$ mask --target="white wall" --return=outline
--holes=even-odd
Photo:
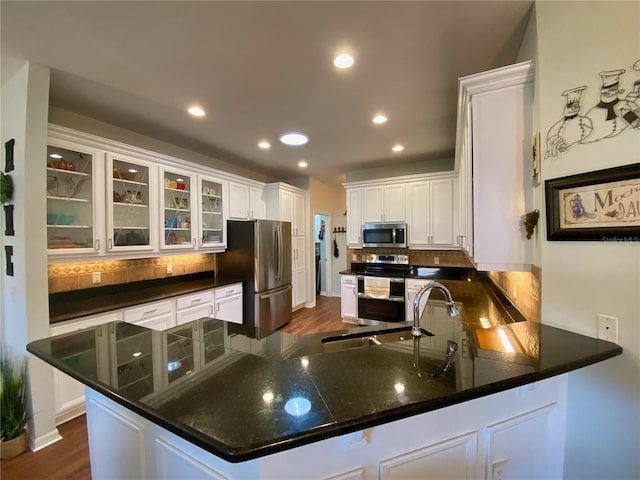
[[[1,301],[2,349],[13,355],[25,354],[27,342],[50,336],[49,320],[45,213],[46,201],[42,194],[46,189],[46,171],[47,119],[49,92],[49,69],[26,63],[12,78],[2,85],[1,131],[2,143],[15,138],[14,160],[16,169],[10,173],[14,183],[14,236],[5,236],[2,228],[2,248]],[[29,356],[29,367],[32,420],[29,427],[31,449],[37,449],[59,438],[54,419],[54,406],[50,396],[53,389],[53,372],[51,367],[33,356]],[[7,276],[5,272],[4,245],[13,245],[14,276]]]
[[[569,397],[565,471],[565,479],[628,479],[640,477],[640,338],[640,244],[636,242],[547,242],[543,199],[538,198],[541,213],[540,230],[542,279],[541,286],[542,322],[591,336],[597,336],[597,314],[602,313],[619,317],[619,343],[624,349],[624,355],[588,368],[581,369],[569,375]],[[561,118],[565,100],[561,92],[583,85],[588,87],[582,98],[582,115],[598,102],[601,83],[599,72],[621,68],[627,71],[621,78],[621,87],[628,92],[634,80],[640,79],[640,71],[633,70],[632,65],[640,59],[640,2],[607,2],[574,1],[570,2],[536,2],[537,68],[537,102],[544,157],[546,132]],[[619,135],[594,143],[574,145],[560,158],[542,160],[542,180],[640,162],[640,130],[628,128]]]

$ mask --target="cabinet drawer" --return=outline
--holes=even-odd
[[[132,323],[147,319],[161,316],[167,314],[173,314],[173,304],[172,300],[168,300],[164,301],[144,304],[140,306],[125,310],[124,315],[124,321]]]
[[[211,304],[213,301],[213,293],[210,289],[209,291],[203,291],[195,293],[196,294],[182,296],[177,299],[177,310],[182,310],[188,308],[195,307],[200,305]]]
[[[237,295],[242,293],[242,283],[237,283],[223,287],[215,288],[215,294],[216,300],[218,300],[228,296]]]

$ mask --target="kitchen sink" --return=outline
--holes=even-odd
[[[331,352],[363,347],[377,346],[387,343],[406,341],[412,339],[411,326],[399,327],[387,329],[371,330],[334,336],[324,337],[321,341],[326,351]],[[433,336],[433,334],[421,328],[423,335]]]

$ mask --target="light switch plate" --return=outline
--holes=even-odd
[[[598,338],[604,340],[616,343],[618,342],[618,318],[609,315],[599,314],[598,317]]]

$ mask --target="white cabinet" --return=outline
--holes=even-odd
[[[73,254],[95,255],[101,253],[104,247],[101,241],[104,237],[104,156],[102,152],[68,140],[50,138],[47,149],[46,171],[47,177],[47,247],[49,256],[57,256]]]
[[[405,221],[405,197],[405,188],[404,184],[389,185],[366,187],[363,190],[363,222],[380,222],[401,221]]]
[[[180,170],[161,168],[160,175],[162,182],[160,198],[160,209],[163,213],[162,216],[163,224],[160,230],[160,248],[164,250],[187,249],[196,249],[197,208],[196,176]]]
[[[234,182],[229,182],[229,217],[236,219],[261,219],[265,218],[266,214],[265,202],[262,188]]]
[[[243,324],[243,290],[241,282],[223,287],[220,287],[214,290],[214,300],[213,317],[218,319],[240,324]]]
[[[306,229],[306,195],[304,190],[282,183],[267,184],[265,189],[267,204],[267,219],[291,222],[292,240],[292,310],[306,304],[307,279],[308,275],[307,264],[307,239],[305,235]]]
[[[406,184],[406,204],[408,231],[408,242],[410,247],[426,247],[430,246],[445,247],[456,246],[454,235],[454,205],[455,177],[449,177],[436,180],[423,181]]]
[[[347,209],[347,246],[354,248],[362,248],[362,243],[361,235],[362,227],[362,188],[348,188],[346,193]]]
[[[456,163],[460,176],[460,196],[462,211],[459,240],[464,246],[478,270],[514,271],[529,271],[533,260],[533,240],[527,240],[522,225],[522,217],[533,208],[533,194],[530,146],[532,133],[534,62],[525,62],[460,79],[458,122],[456,148]]]
[[[121,154],[107,153],[107,187],[106,191],[107,199],[107,252],[138,251],[151,251],[157,248],[157,241],[154,234],[158,229],[157,200],[156,194],[158,191],[157,166],[137,158]]]
[[[354,275],[341,275],[341,315],[343,319],[358,319],[357,308],[357,277]]]
[[[61,424],[84,413],[84,385],[57,369],[53,369],[54,386],[55,420],[56,424]],[[62,335],[109,322],[122,320],[122,312],[110,312],[110,313],[86,317],[71,321],[58,324],[51,327],[51,336]],[[88,367],[95,366],[97,359],[86,357],[85,353],[85,357],[81,357],[76,360],[86,362]],[[85,338],[89,344],[96,342],[95,336],[92,332],[92,336]]]
[[[199,204],[198,245],[201,248],[216,247],[224,247],[226,244],[226,221],[225,221],[223,205],[227,183],[219,179],[207,176],[199,176],[198,181],[198,188]]]
[[[175,326],[175,319],[174,300],[164,300],[162,301],[145,303],[139,306],[133,307],[124,310],[124,321],[156,330],[163,330]]]
[[[213,317],[214,299],[214,290],[209,290],[179,297],[176,301],[176,325],[180,325],[195,320],[206,317]]]

